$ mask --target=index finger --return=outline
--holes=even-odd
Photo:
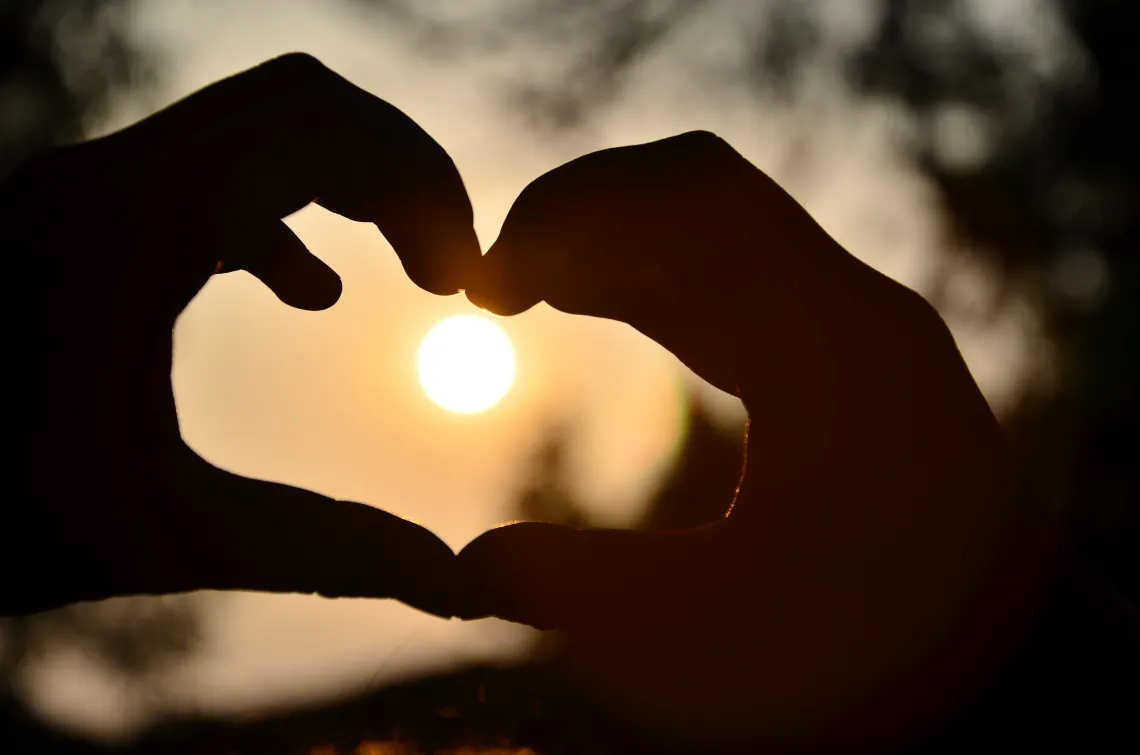
[[[130,128],[101,141],[100,152],[127,158],[118,164],[145,168],[147,181],[158,181],[158,191],[191,212],[218,213],[233,221],[284,217],[312,201],[353,220],[375,223],[393,246],[412,280],[430,292],[449,295],[464,287],[466,273],[480,256],[471,205],[458,169],[445,150],[406,114],[341,77],[307,54],[287,54],[210,86]],[[129,167],[123,173],[132,180],[139,178]]]

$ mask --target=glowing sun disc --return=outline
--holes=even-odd
[[[493,406],[503,398],[512,386],[515,375],[515,354],[509,339],[500,327],[488,319],[473,314],[450,317],[437,324],[424,338],[418,351],[417,364],[421,386],[429,398],[444,409],[465,414],[481,412]]]

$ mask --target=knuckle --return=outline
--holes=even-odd
[[[697,129],[684,132],[677,137],[695,145],[711,145],[721,141],[721,138],[714,133],[710,131],[702,129]]]
[[[558,205],[558,196],[564,193],[565,179],[558,168],[531,181],[520,193],[512,206],[509,216],[513,222],[512,227],[521,224],[529,229],[535,222],[551,222],[556,214],[553,209]]]
[[[900,322],[908,323],[909,327],[926,335],[926,337],[953,342],[953,335],[946,321],[935,305],[920,293],[900,283],[894,282],[891,292]]]
[[[919,292],[901,283],[892,281],[892,289],[899,307],[911,317],[917,320],[929,323],[934,322],[943,323],[941,315],[932,303]]]
[[[712,132],[705,130],[693,130],[674,137],[683,148],[702,156],[715,155],[721,156],[736,153],[723,138]]]
[[[736,178],[744,174],[743,168],[755,168],[733,148],[729,143],[715,133],[703,130],[696,130],[687,132],[663,141],[661,145],[670,152],[678,166],[704,176],[711,175]]]
[[[327,77],[332,71],[311,54],[303,52],[291,52],[278,56],[268,61],[264,65],[279,75],[293,77],[312,78]]]
[[[557,173],[547,173],[535,179],[525,186],[514,201],[514,209],[523,212],[532,211],[542,204],[543,198],[550,193],[557,182]]]
[[[294,88],[322,90],[327,87],[330,80],[338,78],[334,72],[312,55],[304,52],[291,52],[270,59],[253,69],[251,81],[259,81],[261,86],[267,85],[271,88]]]

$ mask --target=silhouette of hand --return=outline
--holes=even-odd
[[[588,154],[535,180],[518,198],[467,293],[472,301],[501,315],[515,314],[543,300],[561,311],[621,320],[663,345],[709,382],[742,398],[750,414],[746,470],[726,518],[690,531],[577,530],[545,523],[513,523],[485,533],[459,553],[460,570],[478,585],[482,599],[465,607],[465,616],[491,615],[566,632],[575,668],[611,705],[677,743],[690,735],[707,749],[721,739],[802,743],[821,735],[851,742],[870,737],[877,709],[886,728],[916,721],[974,679],[1023,614],[1038,578],[1013,575],[1021,554],[1038,532],[1009,482],[1003,436],[939,315],[920,296],[863,265],[832,240],[792,198],[715,135],[690,133],[657,142]],[[1002,583],[996,607],[983,601]]]
[[[403,113],[348,83],[307,55],[286,55],[209,87],[125,131],[91,142],[55,150],[28,164],[0,188],[0,228],[4,235],[15,344],[8,349],[9,443],[0,613],[32,612],[75,601],[127,594],[176,592],[207,588],[319,593],[328,596],[393,597],[422,609],[450,617],[454,553],[436,536],[417,525],[363,504],[336,501],[302,490],[240,477],[213,467],[190,450],[180,436],[170,380],[173,323],[214,272],[247,269],[290,306],[318,311],[333,305],[341,292],[339,276],[308,252],[280,219],[313,201],[354,220],[374,222],[395,248],[412,280],[433,294],[457,293],[463,273],[480,254],[464,185],[447,153]]]

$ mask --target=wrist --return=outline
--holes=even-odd
[[[1011,547],[995,569],[993,578],[985,585],[956,629],[937,655],[888,688],[848,719],[848,724],[837,730],[834,740],[840,751],[855,751],[898,743],[932,727],[960,708],[984,687],[1029,630],[1061,568],[1064,544],[1060,526],[1050,525],[1029,530]]]

